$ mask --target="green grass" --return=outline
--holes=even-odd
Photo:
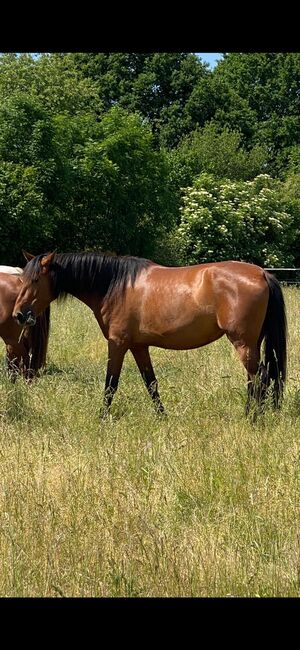
[[[300,438],[300,338],[297,325],[300,306],[300,290],[285,289],[289,323],[289,356],[288,379],[283,407],[280,413],[269,412],[254,425],[245,419],[246,374],[226,338],[199,350],[184,352],[163,351],[153,348],[151,352],[162,399],[169,415],[164,419],[157,417],[131,355],[126,357],[110,419],[99,421],[106,367],[106,343],[91,312],[76,300],[67,302],[64,306],[53,305],[47,372],[30,387],[20,379],[12,386],[6,378],[3,362],[0,372],[0,596],[112,596],[300,596]],[[0,354],[5,351],[1,341]]]

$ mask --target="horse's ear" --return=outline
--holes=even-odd
[[[35,257],[35,256],[30,253],[26,252],[23,248],[22,251],[23,255],[27,262],[28,262]]]
[[[41,266],[41,271],[43,274],[47,274],[49,271],[49,266],[51,263],[55,255],[55,252],[51,252],[43,256],[40,262]]]

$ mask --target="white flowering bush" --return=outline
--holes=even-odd
[[[279,182],[264,173],[249,181],[220,180],[211,175],[204,173],[197,178],[192,187],[185,188],[181,210],[181,221],[177,231],[177,238],[182,254],[183,260],[187,263],[198,263],[231,259],[237,259],[254,262],[264,266],[273,266],[292,263],[292,257],[287,251],[292,219],[289,213],[285,212],[279,190]]]

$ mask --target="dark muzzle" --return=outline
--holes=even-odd
[[[23,326],[26,325],[31,326],[35,325],[36,321],[36,318],[34,314],[31,310],[27,310],[25,314],[24,313],[20,311],[16,313],[15,317],[18,323]]]

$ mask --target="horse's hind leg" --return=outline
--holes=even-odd
[[[264,401],[266,389],[265,367],[260,363],[260,346],[256,345],[247,345],[246,343],[239,341],[233,341],[230,339],[234,346],[247,372],[248,378],[248,392],[246,406],[246,415],[248,415],[251,405],[254,400],[261,410]]]
[[[158,391],[158,383],[152,365],[148,347],[146,346],[137,346],[130,349],[132,353],[139,369],[149,394],[153,401],[156,411],[160,414],[164,414],[165,410],[160,398]]]

